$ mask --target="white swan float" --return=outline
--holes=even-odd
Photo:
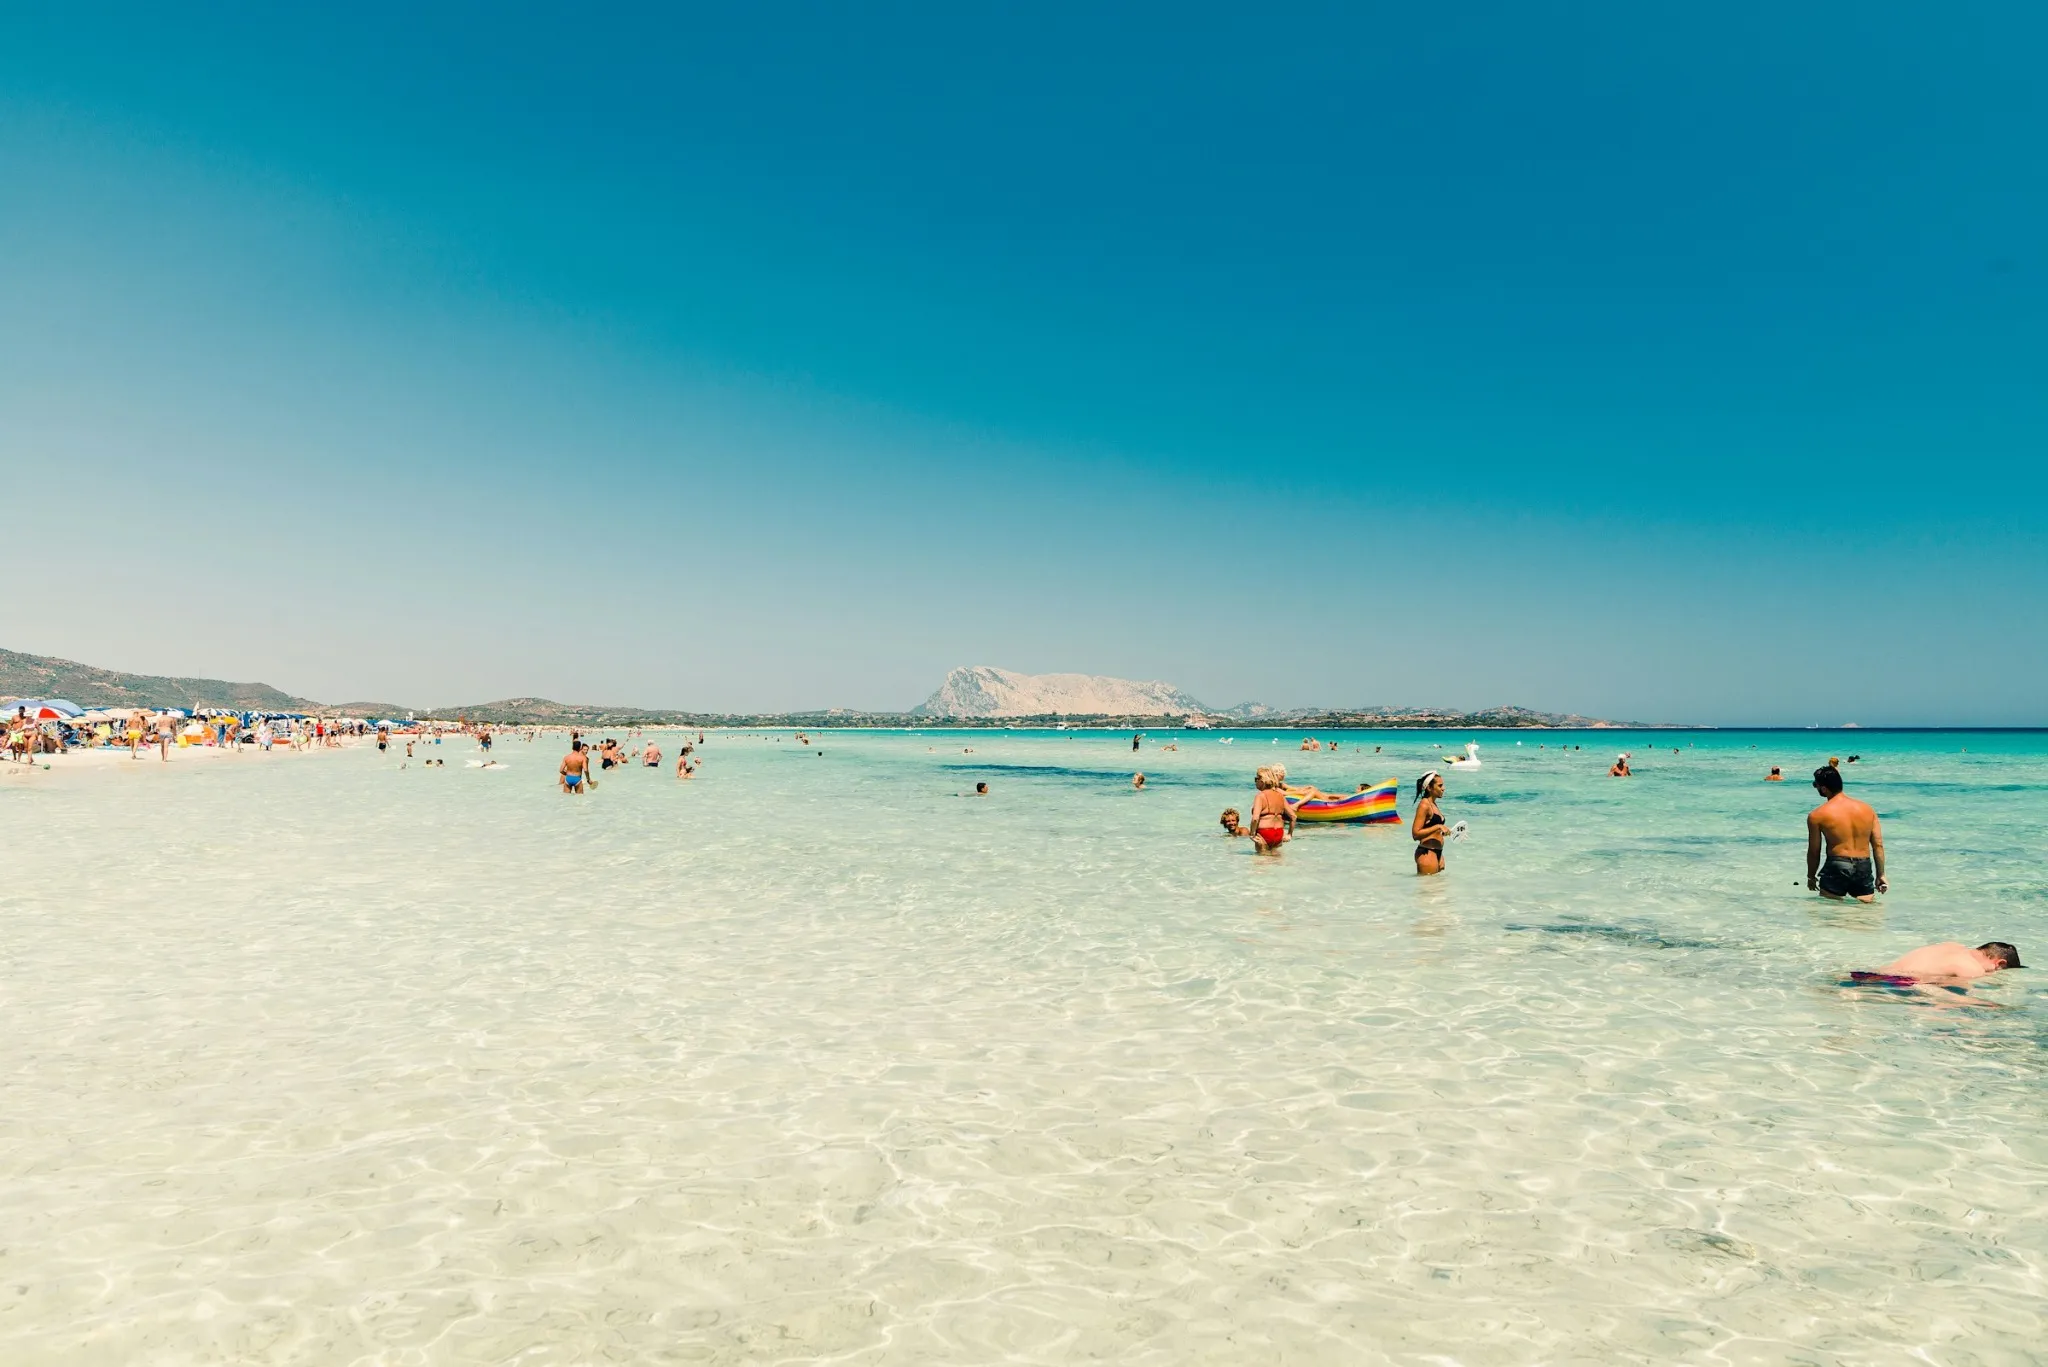
[[[1475,742],[1468,742],[1465,747],[1465,754],[1463,758],[1448,756],[1443,757],[1444,766],[1459,769],[1469,769],[1482,767],[1482,763],[1478,756],[1479,744]]]

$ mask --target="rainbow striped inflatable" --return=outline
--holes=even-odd
[[[1288,787],[1286,799],[1298,822],[1325,822],[1363,824],[1398,823],[1401,819],[1397,806],[1398,778],[1390,778],[1361,792],[1337,797],[1310,797],[1306,788]]]

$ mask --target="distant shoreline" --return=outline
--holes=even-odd
[[[2048,734],[2048,726],[1882,726],[1832,727],[1684,724],[1632,724],[1577,727],[1513,727],[1441,724],[1327,726],[1238,724],[1193,728],[1176,724],[1128,725],[1071,724],[1063,729],[1075,733],[1183,732],[1224,734],[1250,731],[1339,732],[1416,731],[1453,731],[1534,732],[1577,735],[1607,735],[1643,732],[1678,733],[1753,733],[1812,735],[1875,734]],[[1060,726],[987,724],[949,721],[924,725],[886,725],[868,724],[829,726],[815,723],[793,726],[787,723],[635,722],[630,724],[655,729],[698,727],[707,730],[775,731],[808,730],[916,733],[952,731],[974,733],[1002,730],[1060,732]],[[549,722],[546,727],[560,729],[569,723]]]

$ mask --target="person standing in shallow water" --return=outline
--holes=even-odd
[[[590,783],[588,756],[580,739],[572,740],[570,752],[564,757],[558,773],[561,788],[565,793],[581,795]]]
[[[1840,771],[1831,763],[1814,771],[1813,785],[1824,801],[1807,815],[1807,887],[1832,900],[1851,898],[1867,903],[1888,889],[1881,822],[1871,805],[1845,795]]]
[[[1297,816],[1286,801],[1284,774],[1270,766],[1257,770],[1255,777],[1256,795],[1253,803],[1250,821],[1254,853],[1277,853],[1281,844],[1292,835]]]
[[[1414,854],[1417,875],[1427,876],[1442,872],[1445,866],[1444,844],[1449,827],[1438,804],[1445,791],[1444,779],[1433,769],[1418,779],[1416,786],[1417,804],[1411,826],[1411,837],[1416,843]]]

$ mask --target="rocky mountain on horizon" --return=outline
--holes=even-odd
[[[1206,713],[1202,703],[1168,683],[1075,674],[1030,675],[989,666],[953,668],[939,687],[912,715],[937,718],[1037,717],[1059,715],[1094,716],[1181,716]]]

